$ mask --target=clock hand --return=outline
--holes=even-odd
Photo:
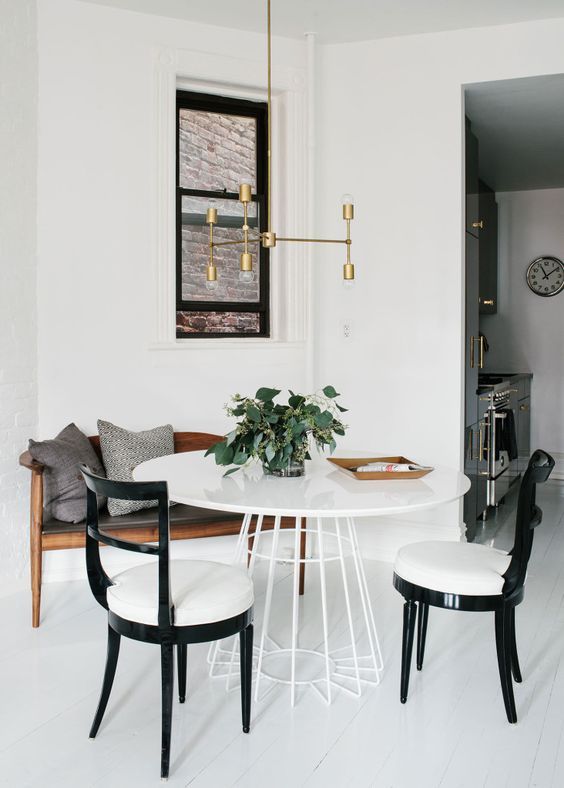
[[[543,279],[547,279],[548,277],[546,271],[542,265],[540,265],[540,267],[544,274]]]
[[[547,277],[554,273],[560,270],[559,267],[555,267],[554,269],[549,272],[548,276],[544,277],[545,278],[549,278]]]

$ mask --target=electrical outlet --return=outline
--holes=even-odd
[[[352,338],[352,325],[351,321],[345,321],[343,324],[343,335],[344,339],[348,339],[347,340]]]

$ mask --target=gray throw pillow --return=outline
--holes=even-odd
[[[87,436],[72,422],[53,439],[39,442],[29,439],[29,451],[34,459],[45,466],[43,477],[44,483],[44,507],[47,519],[53,518],[65,522],[78,523],[86,519],[86,486],[78,468],[78,464],[86,464],[96,475],[105,476],[104,468]],[[98,499],[99,508],[104,504],[106,500]]]
[[[142,462],[158,457],[174,453],[174,435],[172,425],[166,425],[139,432],[133,432],[119,427],[107,421],[98,420],[97,424],[104,463],[108,479],[123,481],[132,481],[132,471]],[[111,516],[117,516],[152,507],[157,505],[157,501],[130,501],[108,498],[108,510]]]

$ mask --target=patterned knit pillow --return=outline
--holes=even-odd
[[[98,420],[97,424],[104,465],[106,470],[107,478],[112,480],[127,481],[132,480],[132,471],[141,463],[150,459],[174,453],[173,425],[166,425],[139,432],[133,432],[119,427],[107,421]],[[157,505],[157,501],[130,501],[108,498],[108,510],[110,515],[117,516],[131,513],[146,508],[150,508]]]

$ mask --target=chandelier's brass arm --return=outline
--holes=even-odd
[[[299,242],[323,243],[327,243],[344,244],[349,245],[353,242],[349,239],[319,239],[305,238],[283,237],[276,236],[276,241]]]

